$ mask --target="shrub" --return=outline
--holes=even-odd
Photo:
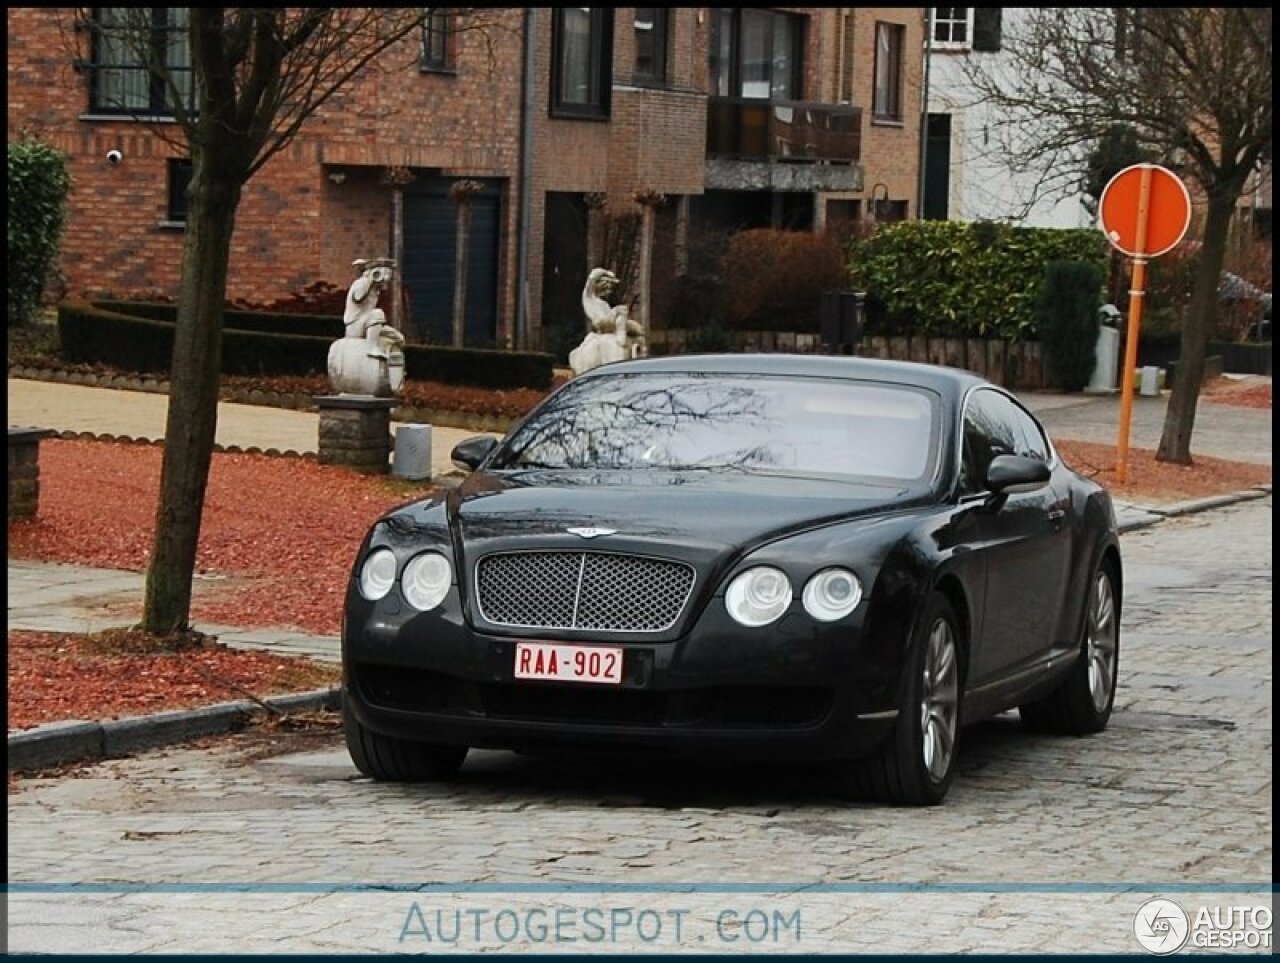
[[[766,229],[753,229],[737,233],[730,239],[719,266],[721,300],[718,315],[728,327],[745,330],[780,330],[814,333],[819,331],[819,305],[823,291],[845,287],[847,283],[842,251],[837,243],[830,237],[803,232]]]
[[[717,322],[712,321],[691,329],[687,335],[685,349],[687,353],[721,353],[734,351],[735,346],[732,334]]]
[[[1101,232],[1091,229],[1041,229],[1016,227],[990,222],[905,221],[882,224],[870,237],[853,241],[849,250],[849,272],[853,286],[867,292],[867,334],[928,335],[942,337],[997,337],[1013,342],[1033,340],[1038,336],[1032,306],[1046,263],[1058,259],[1087,262],[1106,270],[1109,247]]]
[[[1056,260],[1047,263],[1034,305],[1034,310],[1047,369],[1052,381],[1065,391],[1080,391],[1089,381],[1095,365],[1099,321],[1098,317],[1104,275],[1097,265],[1078,261]]]
[[[54,148],[34,140],[24,138],[8,145],[8,325],[23,324],[34,319],[39,309],[49,275],[56,263],[66,215],[66,199],[71,185],[65,156]]]

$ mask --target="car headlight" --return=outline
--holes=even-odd
[[[727,588],[725,602],[729,614],[740,624],[751,627],[767,625],[780,617],[791,603],[792,589],[789,579],[783,571],[772,567],[760,566],[747,570],[736,577]]]
[[[367,600],[375,601],[385,596],[394,583],[396,570],[396,558],[390,549],[379,548],[369,554],[361,565],[358,581],[360,592]]]
[[[438,606],[448,593],[452,580],[452,572],[450,562],[440,552],[428,551],[415,556],[405,567],[401,579],[402,594],[407,602],[419,611],[428,611]]]
[[[820,621],[835,621],[847,615],[855,609],[861,600],[862,592],[860,581],[853,572],[840,568],[830,568],[819,572],[809,579],[803,591],[802,599],[804,607],[811,617]]]

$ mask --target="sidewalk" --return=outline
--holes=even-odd
[[[163,439],[167,415],[168,395],[162,394],[50,382],[20,378],[9,378],[7,391],[9,425],[153,440]],[[290,410],[265,406],[219,402],[215,443],[225,448],[273,450],[280,453],[311,454],[318,452],[319,412]],[[433,480],[458,473],[449,456],[457,443],[484,431],[433,426],[431,441],[431,470]],[[400,427],[393,421],[393,433]]]

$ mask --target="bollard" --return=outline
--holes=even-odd
[[[392,476],[413,480],[425,480],[431,478],[432,446],[432,427],[428,424],[403,424],[396,430],[391,472]]]

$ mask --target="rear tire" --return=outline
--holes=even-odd
[[[1112,567],[1104,563],[1096,569],[1090,582],[1090,590],[1081,635],[1079,656],[1058,688],[1042,698],[1019,707],[1020,716],[1027,727],[1037,731],[1075,735],[1094,734],[1106,728],[1113,709],[1118,674],[1120,606]]]
[[[953,777],[958,741],[962,685],[960,628],[952,606],[944,595],[935,592],[929,599],[912,645],[904,691],[893,733],[874,757],[856,762],[842,781],[844,788],[858,795],[905,805],[937,805],[944,800]]]
[[[469,749],[465,747],[444,746],[397,738],[373,732],[360,723],[344,700],[343,711],[344,734],[348,750],[353,762],[361,773],[379,781],[412,783],[446,781],[457,774]]]

